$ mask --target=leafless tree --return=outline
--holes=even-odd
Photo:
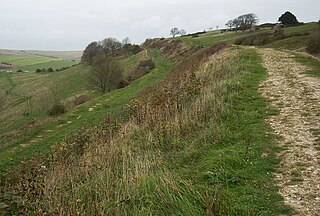
[[[95,58],[93,63],[92,68],[89,74],[88,81],[89,79],[89,85],[92,89],[97,90],[103,93],[109,92],[112,90],[116,89],[123,78],[123,70],[114,59],[110,58],[111,57],[106,58],[102,56],[98,56],[100,57]]]
[[[170,34],[174,37],[179,34],[180,34],[180,32],[178,28],[176,27],[175,27],[171,29]]]
[[[183,29],[182,28],[179,32],[179,33],[181,36],[186,35],[186,31]]]
[[[239,19],[237,18],[233,20],[233,27],[235,28],[236,34],[238,30],[239,26],[240,28],[240,24],[241,24]]]
[[[237,18],[240,24],[240,27],[242,31],[244,31],[250,29],[255,25],[259,22],[257,21],[259,21],[257,16],[253,13],[248,13],[250,14],[245,14],[240,16]]]
[[[229,20],[225,25],[231,30],[234,25],[233,21],[235,20]]]
[[[131,44],[129,37],[127,37],[122,40],[122,44],[123,46],[127,44]]]

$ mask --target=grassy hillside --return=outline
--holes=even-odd
[[[133,56],[117,57],[127,77],[141,61],[152,58],[156,67],[144,76],[134,81],[127,87],[102,95],[86,90],[86,76],[90,68],[80,64],[64,71],[52,73],[0,74],[0,96],[4,108],[0,115],[0,137],[3,141],[0,146],[0,212],[29,214],[90,215],[276,215],[290,213],[291,209],[284,205],[273,178],[278,162],[274,154],[280,150],[275,147],[274,137],[264,120],[268,115],[275,115],[278,111],[267,108],[268,102],[258,91],[259,84],[266,76],[266,71],[261,65],[261,58],[254,48],[228,45],[236,42],[239,38],[267,34],[270,40],[262,46],[282,49],[303,50],[306,45],[303,41],[309,39],[316,31],[316,25],[312,23],[302,26],[285,28],[283,33],[290,37],[274,41],[274,29],[262,29],[256,32],[228,32],[212,31],[193,37],[188,36],[175,39],[161,39],[149,40],[144,44],[145,50]],[[52,98],[68,104],[80,93],[93,97],[87,102],[75,107],[71,105],[66,114],[53,118],[46,117],[46,109]],[[297,60],[312,67],[311,74],[317,75],[319,67],[317,59],[293,52]],[[301,41],[293,46],[289,43]]]
[[[24,170],[33,170],[38,179],[31,186],[28,182],[29,175],[27,171],[22,174],[24,198],[33,202],[25,202],[25,212],[32,213],[34,208],[39,213],[71,215],[69,214],[156,215],[274,215],[287,212],[288,208],[283,205],[274,185],[271,174],[277,162],[274,158],[275,149],[272,143],[273,137],[266,135],[269,130],[264,121],[265,115],[275,112],[266,108],[267,102],[257,91],[259,83],[267,74],[261,66],[259,55],[252,49],[240,49],[230,48],[224,51],[224,45],[200,51],[186,59],[160,83],[150,88],[144,89],[165,77],[173,66],[156,53],[157,69],[125,88],[108,94],[78,108],[60,119],[64,124],[60,127],[68,130],[75,124],[86,125],[85,122],[100,122],[97,116],[104,117],[101,126],[83,129],[72,137],[55,146],[49,159],[43,161],[38,158],[23,164]],[[94,107],[94,112],[88,112],[88,107]],[[49,168],[40,168],[44,165]]]
[[[47,116],[47,110],[57,101],[65,102],[76,95],[87,92],[87,70],[84,66],[80,65],[63,71],[51,73],[14,73],[10,74],[6,73],[1,73],[0,76],[1,101],[0,122],[1,131],[0,132],[0,148],[14,140],[24,136],[24,135],[28,129],[28,125],[34,122],[41,122],[40,119]]]
[[[304,50],[308,42],[313,35],[319,33],[319,27],[318,23],[308,23],[302,26],[288,27],[283,29],[285,35],[291,37],[278,40],[272,40],[268,43],[262,46],[264,47],[284,49],[297,50]],[[176,38],[176,40],[181,40],[190,45],[205,46],[205,47],[210,46],[215,43],[222,42],[230,44],[234,44],[238,38],[244,37],[252,35],[265,34],[273,34],[275,30],[274,28],[261,28],[260,30],[252,32],[247,31],[245,32],[240,31],[237,33],[233,31],[222,32],[218,30],[214,31],[210,31],[206,33],[202,34],[198,34],[198,37],[194,37],[190,36]]]
[[[115,112],[119,107],[128,103],[128,101],[146,87],[151,85],[160,80],[169,72],[171,67],[170,63],[161,57],[157,52],[149,51],[154,58],[157,68],[145,76],[133,82],[130,86],[102,96],[95,93],[89,93],[94,99],[76,108],[71,107],[69,112],[62,116],[54,119],[46,117],[46,111],[53,93],[59,100],[72,102],[72,98],[80,93],[87,94],[87,78],[88,68],[84,66],[80,65],[64,71],[44,74],[3,74],[1,77],[3,81],[1,86],[8,88],[12,92],[13,96],[5,97],[12,102],[7,105],[8,109],[12,109],[12,103],[22,103],[15,105],[13,110],[0,113],[2,117],[3,130],[1,132],[3,142],[0,151],[0,168],[2,173],[7,171],[10,167],[18,165],[23,158],[29,158],[36,153],[42,153],[50,150],[50,146],[75,132],[78,129],[87,126],[98,124],[103,116],[110,112]],[[123,64],[127,64],[128,68],[125,72],[139,63],[131,59],[143,59],[143,53],[122,60]],[[32,109],[29,116],[24,116],[23,113],[28,107],[28,99],[31,99]],[[95,112],[89,112],[88,108],[94,108]],[[50,82],[52,85],[52,90],[50,90]]]

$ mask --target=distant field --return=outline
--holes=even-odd
[[[0,54],[8,55],[12,55],[33,56],[48,57],[53,58],[57,58],[71,60],[75,60],[79,61],[81,57],[83,52],[81,51],[48,51],[30,50],[12,50],[0,49]]]
[[[0,54],[0,65],[2,69],[2,70],[6,70],[6,68],[10,69],[15,72],[15,71],[20,69],[26,71],[35,71],[38,67],[39,69],[46,68],[51,68],[55,69],[65,67],[69,67],[73,65],[78,64],[78,61],[72,60],[66,60],[58,58],[53,58],[40,56],[24,55],[18,55]]]

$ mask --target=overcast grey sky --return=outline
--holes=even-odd
[[[83,0],[0,0],[0,22],[1,26],[0,35],[0,48],[15,49],[65,50],[83,50],[88,43],[108,37],[115,37],[120,40],[128,36],[133,43],[142,43],[146,38],[161,37],[168,37],[170,29],[175,26],[184,29],[188,32],[201,31],[218,25],[224,28],[227,21],[245,13],[256,13],[261,23],[268,22],[276,22],[279,16],[287,10],[296,15],[300,22],[317,21],[320,17],[320,0],[199,0]]]

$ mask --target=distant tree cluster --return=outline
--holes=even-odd
[[[252,13],[248,13],[250,14],[245,14],[238,17],[232,20],[230,20],[225,24],[230,30],[234,30],[236,31],[240,30],[244,31],[246,30],[250,30],[255,26],[258,24],[259,20],[256,14]]]
[[[90,43],[85,49],[81,58],[81,62],[87,63],[91,65],[93,62],[95,57],[100,56],[113,56],[122,55],[135,54],[141,51],[142,50],[139,45],[135,45],[130,43],[130,39],[128,37],[124,39],[123,39],[122,43],[115,38],[109,37],[97,42],[95,41]]]
[[[56,72],[65,70],[71,68],[69,67],[61,67],[63,68],[58,68],[54,70],[53,68],[47,68],[49,69],[44,68],[40,69],[41,68],[36,69],[37,74],[38,73],[45,72],[51,72],[49,73],[56,71]]]
[[[174,38],[176,35],[182,35],[180,36],[186,35],[186,31],[183,29],[179,30],[179,28],[175,27],[171,29],[170,32],[170,36],[171,34]]]

